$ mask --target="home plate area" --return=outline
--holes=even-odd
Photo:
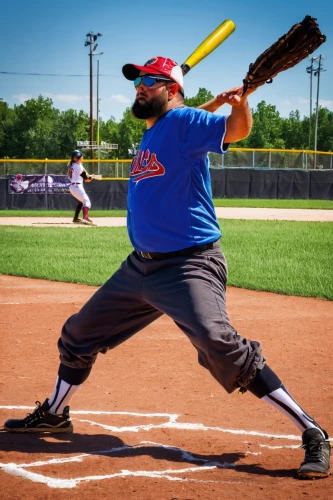
[[[170,481],[208,483],[233,483],[246,484],[247,481],[240,472],[246,473],[248,468],[260,475],[260,466],[256,465],[259,455],[268,455],[260,458],[260,462],[264,461],[266,468],[269,463],[275,462],[274,455],[284,449],[299,449],[301,437],[294,435],[267,434],[260,432],[207,426],[203,423],[190,423],[178,414],[88,411],[71,411],[72,419],[75,430],[74,434],[2,434],[0,438],[6,437],[8,463],[0,463],[0,467],[5,473],[18,476],[32,482],[45,484],[50,488],[68,489],[78,487],[81,483],[105,481],[111,481],[120,477],[140,477]],[[28,407],[9,407],[1,406],[1,413],[10,411],[13,417],[15,411],[32,410]],[[10,460],[11,452],[15,452],[16,462]],[[289,451],[285,457],[291,459],[293,454]],[[278,470],[274,475],[278,476]]]
[[[62,500],[67,497],[73,500],[239,500],[277,500],[313,498],[332,500],[333,476],[325,479],[305,481],[296,479],[296,472],[304,458],[300,432],[286,416],[248,392],[227,394],[205,369],[198,365],[196,353],[188,339],[169,318],[163,316],[142,331],[104,356],[100,355],[89,378],[70,403],[70,413],[74,427],[73,434],[13,434],[0,431],[0,500]],[[236,329],[251,338],[260,340],[270,365],[304,409],[332,435],[332,379],[333,351],[331,347],[333,303],[329,301],[228,288],[228,296],[230,316]],[[43,401],[52,390],[59,365],[57,342],[64,319],[77,312],[95,291],[97,287],[0,276],[2,297],[0,304],[2,341],[0,355],[0,426],[9,418],[24,418],[27,412],[33,412],[36,399]]]

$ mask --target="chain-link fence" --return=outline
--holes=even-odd
[[[9,175],[15,175],[19,173],[27,175],[27,174],[56,175],[66,175],[68,160],[6,160],[2,159],[0,162],[0,177],[6,177]],[[103,178],[128,178],[130,168],[131,160],[102,160],[98,161],[90,160],[84,160],[84,166],[89,173],[97,173],[101,174]]]
[[[297,150],[258,149],[236,148],[230,148],[227,155],[221,155],[214,153],[210,153],[210,162],[212,168],[243,168],[292,169],[333,169],[333,152],[320,152]]]
[[[210,153],[210,164],[212,168],[246,168],[285,169],[326,170],[333,169],[333,152],[321,152],[294,150],[260,149],[236,148],[230,148],[227,155],[222,155],[214,153]],[[0,178],[19,173],[23,174],[64,175],[67,173],[67,168],[68,160],[22,160],[0,159]],[[124,179],[129,178],[131,160],[84,160],[85,167],[89,173],[101,174],[103,178]]]

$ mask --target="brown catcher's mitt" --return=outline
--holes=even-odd
[[[280,38],[257,58],[255,62],[250,64],[248,72],[243,81],[244,86],[242,95],[244,95],[248,89],[254,89],[266,83],[272,83],[272,79],[279,73],[288,69],[296,65],[313,52],[326,40],[326,36],[322,34],[316,21],[316,19],[310,16],[306,16],[303,21],[292,26],[288,32]]]

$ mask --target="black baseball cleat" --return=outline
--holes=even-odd
[[[45,432],[52,433],[69,433],[73,432],[73,426],[69,414],[69,406],[66,406],[62,414],[57,414],[49,412],[48,398],[46,399],[42,406],[39,401],[36,401],[36,407],[33,413],[28,413],[24,419],[10,419],[5,422],[4,427],[5,431],[13,433],[41,433]]]
[[[316,427],[305,430],[302,436],[302,445],[301,447],[305,449],[305,458],[297,472],[298,477],[301,479],[315,479],[328,477],[330,474],[330,464],[331,446],[326,431],[323,430],[325,437],[325,439]]]
[[[81,223],[82,221],[82,219],[80,218],[74,217],[73,219],[73,223]]]

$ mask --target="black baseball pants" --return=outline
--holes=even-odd
[[[116,272],[91,298],[78,313],[70,317],[64,325],[58,344],[61,364],[70,369],[86,369],[92,366],[100,352],[105,353],[125,341],[164,314],[168,315],[185,334],[197,351],[199,363],[210,371],[214,378],[230,393],[238,387],[245,387],[252,381],[257,369],[262,369],[265,363],[259,342],[248,340],[237,333],[230,323],[226,308],[226,295],[227,265],[219,244],[212,248],[188,256],[159,260],[149,260],[139,256],[134,250]]]

